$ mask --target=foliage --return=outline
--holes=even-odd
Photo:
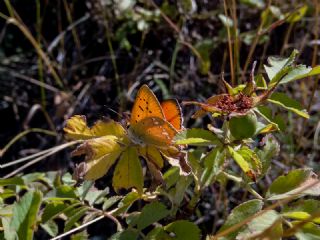
[[[230,63],[231,83],[227,82],[222,75],[221,86],[226,91],[204,100],[185,98],[183,111],[176,100],[166,100],[160,103],[152,90],[138,80],[133,86],[142,85],[136,96],[130,121],[122,114],[120,120],[102,119],[90,125],[84,115],[75,114],[67,119],[63,129],[66,143],[0,166],[1,168],[28,161],[26,167],[71,146],[77,145],[70,155],[77,161],[73,173],[58,171],[10,174],[0,180],[0,239],[35,239],[48,238],[59,239],[69,235],[71,239],[90,239],[89,227],[101,222],[108,222],[113,230],[109,235],[110,239],[279,239],[287,238],[306,239],[320,239],[320,202],[317,198],[320,193],[320,184],[316,171],[311,168],[291,168],[288,172],[273,179],[269,174],[276,171],[275,159],[283,157],[279,155],[280,148],[286,144],[277,141],[275,136],[282,136],[287,127],[282,118],[287,113],[310,119],[310,111],[284,91],[282,86],[291,87],[297,80],[320,75],[320,66],[307,66],[297,63],[298,51],[294,49],[288,58],[268,57],[266,65],[261,65],[265,73],[254,74],[256,63],[254,63],[248,79],[243,84],[235,76],[239,71],[238,56],[229,56],[235,68]],[[98,24],[104,25],[114,73],[115,87],[122,111],[126,108],[122,77],[118,73],[112,45],[116,43],[121,51],[134,52],[136,47],[129,38],[138,33],[142,35],[141,48],[145,37],[152,32],[152,27],[165,19],[175,31],[177,37],[169,74],[170,82],[175,78],[175,55],[185,46],[194,54],[198,73],[212,79],[212,53],[218,44],[236,39],[232,44],[236,55],[239,42],[251,46],[268,42],[270,37],[267,33],[284,22],[290,25],[300,22],[307,13],[309,7],[305,5],[299,6],[293,12],[284,13],[278,8],[263,1],[241,0],[241,4],[261,10],[260,25],[255,31],[241,32],[234,17],[227,16],[227,11],[214,13],[222,26],[218,38],[205,38],[198,41],[196,32],[188,39],[180,25],[205,17],[196,15],[197,2],[192,0],[180,1],[174,9],[167,0],[158,5],[152,1],[148,5],[142,1],[124,0],[113,3],[103,0],[95,10],[100,10]],[[57,85],[64,85],[42,49],[38,46],[37,51],[41,63],[46,64]],[[214,232],[207,232],[200,223],[211,214],[212,209],[222,215],[216,220]],[[197,107],[193,115],[196,127],[184,128],[182,111],[190,115],[191,107]],[[23,29],[10,4],[6,1],[9,17],[7,21]],[[154,80],[165,95],[169,91],[164,83],[154,74]],[[202,203],[205,198],[216,199],[220,204],[210,208]],[[205,128],[198,126],[202,118],[209,118],[212,122]],[[231,209],[222,202],[238,196]],[[243,70],[245,75],[251,57],[248,57]],[[71,29],[75,44],[79,41],[77,34]],[[170,19],[177,20],[179,26],[174,25]],[[214,189],[214,194],[207,194],[210,188]],[[128,92],[128,99],[132,93],[133,87]],[[133,73],[140,67],[135,64]],[[241,189],[240,194],[233,189]],[[113,26],[112,18],[117,20]]]

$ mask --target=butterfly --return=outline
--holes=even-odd
[[[143,85],[138,92],[132,109],[130,121],[129,136],[134,143],[145,146],[146,145],[152,145],[159,148],[166,148],[171,145],[174,137],[178,132],[182,130],[182,126],[183,122],[181,109],[178,103],[175,99],[166,100],[160,104],[154,93],[150,89],[147,85]]]

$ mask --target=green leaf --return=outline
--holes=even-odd
[[[111,240],[134,240],[138,239],[139,233],[140,232],[133,230],[135,229],[128,229],[126,230],[125,230],[121,232],[119,232],[113,235],[110,239]]]
[[[187,240],[185,239],[192,240],[196,240],[200,239],[200,230],[198,227],[198,226],[191,222],[184,220],[179,220],[165,226],[164,229],[165,231],[174,233],[175,237],[172,239],[181,240]]]
[[[52,237],[55,237],[58,233],[58,225],[52,220],[50,220],[43,224],[40,224],[43,229]]]
[[[272,158],[276,157],[280,151],[280,147],[278,142],[276,140],[272,135],[268,135],[264,137],[265,139],[264,138],[265,145],[261,148],[263,149],[257,149],[255,150],[261,161],[262,165],[261,177],[265,175],[268,171],[270,167]]]
[[[11,228],[17,232],[19,239],[32,240],[33,238],[33,232],[35,228],[37,219],[37,215],[41,204],[42,196],[41,192],[37,191],[28,191],[20,200],[20,201],[15,203],[13,211],[13,215],[11,223]]]
[[[154,202],[147,205],[143,208],[139,217],[136,223],[137,225],[138,230],[140,231],[153,223],[154,223],[164,218],[169,215],[170,212],[162,203],[158,202]]]
[[[61,200],[65,199],[65,200],[69,199],[73,199],[77,197],[74,187],[65,185],[62,185],[58,187],[47,193],[46,198],[48,200]]]
[[[268,210],[255,218],[247,224],[245,230],[241,232],[237,235],[237,239],[263,239],[264,236],[268,238],[269,239],[276,240],[280,240],[282,236],[283,232],[283,230],[280,216],[276,211],[272,210]]]
[[[320,74],[320,66],[317,66],[313,68],[305,66],[306,65],[298,65],[291,71],[281,80],[280,84],[283,84],[297,80],[303,79],[304,78],[313,76],[318,75]]]
[[[247,146],[243,146],[236,152],[241,155],[250,166],[250,168],[254,175],[254,178],[256,178],[260,176],[262,168],[262,164],[260,159],[258,155],[252,150],[248,147]]]
[[[317,225],[313,223],[305,223],[307,224],[303,225],[295,235],[296,236],[298,240],[320,240],[320,227]],[[299,223],[298,221],[297,223]]]
[[[102,209],[105,211],[108,209],[122,198],[121,196],[112,196],[112,197],[105,199],[103,205]]]
[[[232,148],[233,147],[228,146],[228,149],[229,153],[231,156],[236,162],[241,169],[250,179],[255,180],[256,176],[256,174],[254,170],[247,160],[239,153]]]
[[[116,192],[123,188],[126,189],[130,189],[128,188],[135,187],[138,191],[140,193],[142,193],[143,183],[143,177],[142,168],[138,155],[136,148],[132,147],[128,147],[122,154],[114,172],[112,184]]]
[[[70,230],[80,218],[84,216],[88,209],[88,207],[85,206],[75,209],[76,210],[67,221],[66,221],[64,230],[65,232]]]
[[[151,231],[150,231],[146,237],[146,240],[167,240],[171,239],[170,235],[165,231],[163,227],[157,227],[155,228]]]
[[[218,138],[213,132],[207,130],[194,128],[192,129],[188,129],[178,133],[175,137],[174,140],[176,144],[180,144],[182,145],[186,144],[198,146],[202,146],[215,145],[220,144],[220,142]]]
[[[311,169],[297,169],[290,172],[286,175],[278,177],[270,186],[266,195],[268,198],[268,200],[277,200],[286,198],[291,197],[300,197],[305,195],[309,195],[316,196],[320,195],[320,185],[316,175],[312,171]]]
[[[86,240],[90,239],[88,234],[86,230],[79,232],[75,234],[71,235],[71,240]]]
[[[180,176],[179,172],[179,168],[177,167],[171,167],[169,170],[164,173],[163,178],[166,184],[166,188],[169,189],[173,186],[175,185],[178,180]]]
[[[261,210],[263,206],[263,202],[260,200],[251,200],[241,204],[234,208],[223,225],[219,230],[218,233],[223,231],[239,223],[255,214]],[[231,233],[223,237],[222,237],[218,239],[228,240],[235,239],[239,232],[243,231],[245,228],[245,226],[242,226],[242,227]]]
[[[201,182],[203,186],[209,186],[215,179],[221,171],[226,158],[226,154],[225,150],[217,147],[218,148],[215,148],[207,154],[203,160],[204,164],[204,169],[203,173],[201,177]]]
[[[263,9],[265,6],[265,4],[264,0],[240,0],[241,3],[248,5],[252,7],[257,7],[255,8]]]
[[[211,60],[210,57],[211,53],[214,48],[214,43],[212,39],[206,39],[202,40],[195,45],[195,49],[197,50],[201,57],[200,66],[200,71],[202,74],[206,74],[209,72],[211,64]]]
[[[47,203],[43,211],[42,217],[41,218],[41,222],[44,223],[58,215],[60,212],[66,209],[68,205],[62,201],[55,201]]]
[[[131,191],[133,192],[128,193],[120,202],[118,205],[118,209],[114,214],[114,216],[118,216],[116,215],[126,212],[131,206],[134,202],[140,198],[140,194],[135,191]]]
[[[289,23],[294,23],[300,21],[305,15],[308,9],[308,6],[307,5],[303,5],[303,6],[297,9],[292,13],[287,14],[290,16],[285,20]]]
[[[303,117],[308,119],[309,118],[309,114],[307,112],[300,104],[300,103],[293,99],[289,98],[286,94],[282,93],[273,93],[268,100],[270,102],[278,105]]]
[[[289,57],[290,58],[284,58],[270,57],[268,58],[268,62],[269,66],[264,65],[267,74],[270,81],[269,85],[270,87],[274,84],[275,84],[282,79],[281,78],[291,70],[292,70],[292,65],[298,52],[297,50],[294,50]]]
[[[282,216],[292,219],[301,220],[305,220],[309,218],[313,214],[314,214],[319,211],[320,207],[320,201],[312,199],[307,200],[302,199],[298,201],[289,206],[285,206],[282,212]],[[318,217],[311,220],[315,223],[320,225],[320,217]]]
[[[1,179],[0,180],[0,186],[18,185],[23,186],[21,185],[25,185],[25,184],[24,180],[20,177],[11,177],[13,178]]]
[[[18,239],[17,232],[10,226],[10,222],[11,218],[7,217],[2,217],[0,218],[2,225],[2,226],[4,233],[4,239],[7,240],[14,240]],[[1,239],[1,235],[0,237]]]

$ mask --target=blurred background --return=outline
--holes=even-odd
[[[0,6],[0,143],[3,155],[0,160],[3,164],[64,142],[62,131],[66,119],[75,114],[86,114],[89,124],[104,117],[122,120],[124,111],[130,111],[137,89],[144,83],[148,84],[160,99],[173,97],[179,100],[193,100],[202,101],[211,96],[223,92],[220,75],[224,71],[224,78],[232,85],[245,82],[249,75],[253,62],[257,61],[256,73],[264,73],[263,64],[267,64],[267,56],[288,56],[294,48],[299,50],[298,62],[311,66],[319,64],[320,57],[319,22],[320,1],[316,0],[303,1],[249,0],[181,0],[177,1],[163,0],[2,0]],[[309,111],[311,118],[307,121],[287,112],[281,112],[275,108],[274,115],[280,118],[282,132],[275,136],[283,143],[278,160],[274,160],[274,170],[267,177],[266,181],[292,168],[310,166],[319,171],[319,115],[320,106],[318,76],[296,82],[279,88],[297,100]],[[75,160],[70,159],[69,152],[65,151],[28,168],[26,172],[57,170],[72,171]],[[208,117],[195,121],[190,118],[194,109],[188,106],[183,108],[185,119],[185,127],[205,127],[212,120]],[[231,191],[228,201],[237,201],[237,194]],[[4,148],[15,136],[16,140],[8,150]],[[4,174],[15,169],[14,166],[0,171]]]

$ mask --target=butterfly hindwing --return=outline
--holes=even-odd
[[[170,99],[162,102],[161,105],[165,118],[176,130],[180,131],[182,128],[183,120],[182,115],[182,111],[180,106],[177,100],[175,99]]]

